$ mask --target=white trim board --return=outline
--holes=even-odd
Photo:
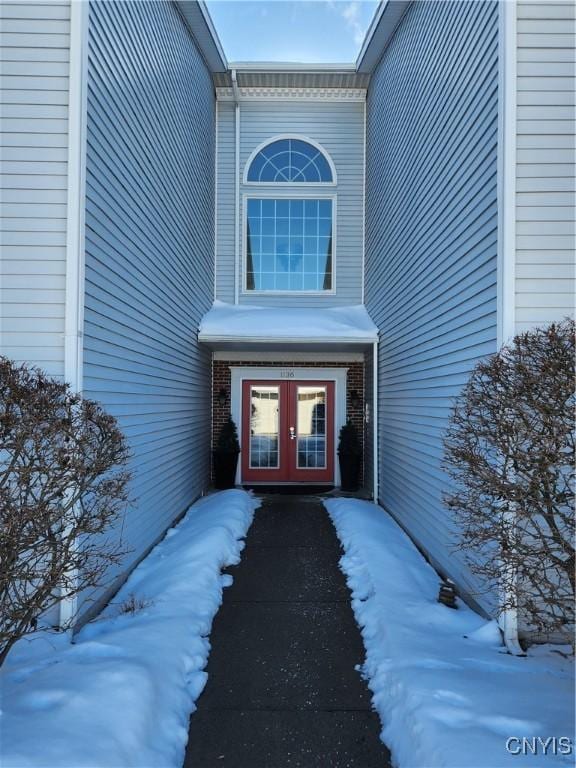
[[[84,268],[85,248],[84,243],[85,211],[86,161],[87,83],[89,4],[72,2],[70,8],[70,67],[69,80],[67,221],[64,361],[64,377],[74,391],[80,392],[82,388],[84,286]]]
[[[271,87],[239,86],[238,91],[240,100],[248,102],[296,101],[305,102],[313,101],[322,102],[362,102],[366,100],[366,88],[319,88],[297,87]],[[217,101],[235,101],[233,88],[229,86],[219,86],[215,90]]]
[[[83,340],[85,276],[85,221],[87,88],[89,3],[72,2],[70,6],[70,45],[68,127],[68,157],[65,307],[64,362],[64,376],[74,392],[81,392],[83,388]],[[59,604],[59,625],[67,628],[75,622],[77,611],[77,597],[64,593]]]
[[[241,225],[240,216],[240,188],[241,184],[240,155],[241,111],[239,99],[237,97],[236,73],[233,69],[232,76],[234,87],[235,119],[234,125],[235,131],[235,148],[234,152],[235,174],[234,182],[235,186],[234,221],[235,230],[234,237],[234,247],[235,251],[234,258],[235,269],[234,284],[234,303],[239,304],[240,284],[241,253],[242,245],[240,241],[241,235],[240,229]]]
[[[499,0],[499,61],[498,100],[498,153],[497,188],[498,234],[497,257],[497,348],[510,341],[515,334],[515,272],[516,250],[516,156],[517,72],[516,21],[517,5],[515,0]]]
[[[321,380],[334,381],[335,386],[334,451],[334,482],[336,486],[340,486],[340,474],[337,451],[339,431],[346,422],[346,391],[348,368],[318,368],[290,367],[290,376],[286,376],[286,369],[277,367],[271,368],[259,367],[230,366],[231,378],[230,400],[231,404],[231,415],[237,427],[240,444],[242,444],[242,385],[244,380],[301,381],[312,380]],[[236,484],[242,484],[242,462],[238,461]]]
[[[497,288],[497,345],[498,349],[512,340],[515,333],[515,273],[516,251],[516,169],[517,75],[517,0],[500,0],[498,5],[499,17],[499,32],[498,127],[497,204],[498,216]],[[499,624],[503,632],[505,645],[512,655],[524,655],[518,639],[518,608],[504,609],[499,618]],[[508,603],[508,596],[504,594],[499,600]]]
[[[365,356],[363,352],[351,352],[347,353],[337,352],[319,352],[299,351],[295,352],[283,351],[246,351],[246,352],[235,350],[228,351],[222,350],[218,350],[213,352],[213,357],[214,361],[271,362],[339,362],[346,363],[365,362]]]

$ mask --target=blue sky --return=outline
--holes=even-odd
[[[308,63],[327,62],[354,62],[377,5],[377,0],[207,0],[207,6],[221,41],[228,61],[299,61]]]

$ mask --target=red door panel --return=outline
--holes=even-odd
[[[289,413],[289,455],[290,463],[289,476],[291,481],[327,483],[334,482],[334,383],[319,381],[290,382]]]
[[[242,397],[242,482],[262,482],[266,483],[287,482],[289,465],[285,437],[288,430],[288,401],[287,382],[277,381],[244,381]]]
[[[264,381],[243,381],[242,400],[242,482],[279,483],[293,482],[332,483],[334,479],[334,382],[318,381]]]

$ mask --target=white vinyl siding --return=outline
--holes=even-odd
[[[574,260],[575,148],[575,5],[571,2],[530,2],[519,0],[517,7],[517,127],[515,317],[517,332],[556,320],[573,313],[575,282]]]
[[[338,102],[288,101],[242,101],[240,112],[240,167],[241,181],[249,157],[258,146],[276,136],[287,135],[309,138],[321,145],[335,164],[338,185],[300,186],[296,189],[288,184],[272,185],[240,184],[240,229],[244,232],[243,196],[272,195],[276,187],[280,187],[280,195],[293,197],[336,196],[335,214],[334,267],[335,292],[323,295],[287,294],[282,295],[244,292],[243,256],[245,244],[240,237],[240,303],[256,303],[262,305],[305,306],[325,306],[359,304],[362,300],[364,115],[364,104],[360,102]],[[235,176],[235,142],[234,105],[229,102],[218,102],[217,213],[217,299],[234,303],[235,245],[234,190]]]
[[[29,362],[58,377],[64,376],[64,333],[66,246],[69,60],[70,2],[47,2],[43,3],[1,2],[0,7],[1,49],[0,55],[2,132],[0,142],[2,201],[1,211],[0,352],[19,362]]]

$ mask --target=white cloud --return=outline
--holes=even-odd
[[[361,8],[360,3],[354,0],[350,2],[339,2],[336,0],[327,0],[327,6],[332,10],[339,14],[345,21],[352,33],[355,44],[361,45],[364,39],[365,33],[365,29],[361,19]]]

